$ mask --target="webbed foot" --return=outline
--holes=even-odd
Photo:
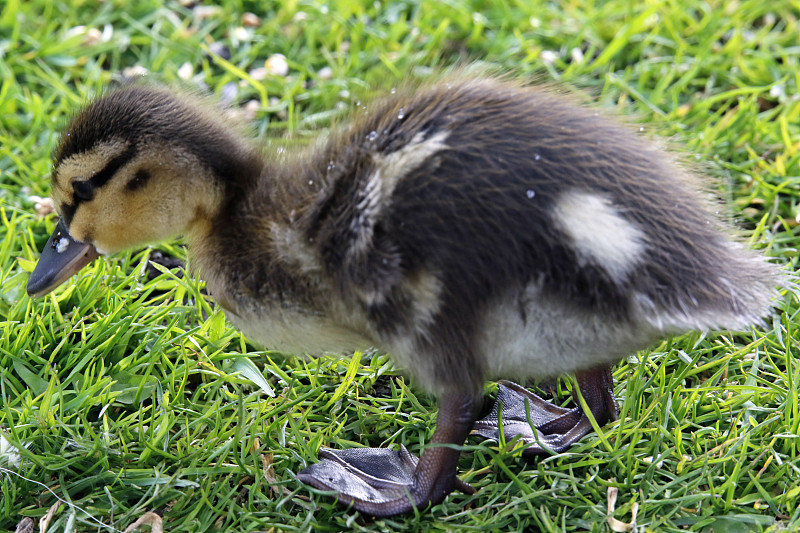
[[[419,460],[402,445],[399,451],[377,448],[362,448],[343,450],[321,449],[319,454],[321,461],[306,468],[297,475],[299,480],[318,489],[338,492],[340,501],[362,512],[377,516],[393,516],[440,503],[454,488],[469,493],[476,492],[471,486],[458,479],[455,474],[460,451],[456,448],[463,443],[474,422],[477,403],[472,395],[447,395],[441,398],[436,430],[430,443]]]
[[[506,441],[518,437],[527,446],[522,454],[526,456],[563,451],[592,431],[592,426],[589,418],[580,407],[569,409],[556,406],[513,382],[501,381],[499,385],[497,401],[491,414],[484,418],[475,422],[472,433],[494,440],[499,440],[501,427]],[[611,371],[610,367],[590,371],[582,372],[577,375],[580,392],[598,424],[602,425],[617,419],[618,413],[613,394]]]
[[[377,516],[389,516],[409,512],[415,507],[423,507],[427,504],[439,503],[449,490],[437,497],[415,480],[415,473],[420,460],[401,445],[400,451],[378,448],[360,448],[344,450],[321,448],[319,454],[321,461],[306,468],[296,476],[299,480],[318,489],[338,491],[341,503],[352,504],[357,510]],[[476,492],[471,486],[454,477],[455,488],[470,493]]]

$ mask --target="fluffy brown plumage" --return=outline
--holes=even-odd
[[[707,208],[691,177],[668,156],[623,126],[543,90],[488,78],[466,79],[455,76],[428,86],[403,91],[376,102],[350,125],[333,132],[325,144],[282,159],[266,157],[205,107],[157,87],[125,87],[90,104],[71,124],[55,156],[54,198],[70,235],[107,253],[185,233],[194,265],[237,327],[268,347],[302,352],[343,351],[370,346],[382,346],[421,384],[443,399],[434,441],[460,445],[474,423],[475,407],[485,379],[539,377],[577,371],[595,416],[602,421],[616,417],[607,370],[612,363],[665,335],[692,329],[744,327],[768,313],[779,277],[776,268],[734,241]],[[441,500],[455,485],[456,452],[448,448],[429,448],[418,465],[402,452],[323,452],[324,460],[301,474],[303,481],[340,491],[342,500],[373,514],[392,514]],[[536,426],[560,450],[591,430],[583,412],[561,410],[518,391],[541,420]],[[393,469],[404,472],[398,490],[364,481]],[[479,424],[481,433],[492,437],[492,419]]]

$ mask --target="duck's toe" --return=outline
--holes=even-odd
[[[579,407],[568,409],[557,406],[547,401],[517,384],[509,381],[500,381],[499,385],[497,399],[492,412],[486,417],[475,422],[472,433],[488,439],[500,440],[501,432],[507,442],[517,437],[527,446],[522,454],[529,457],[543,453],[557,453],[563,451],[593,430],[589,417]],[[591,385],[583,394],[598,423],[603,424],[617,417],[613,396],[608,388],[594,385],[604,380],[589,380]]]
[[[318,489],[336,491],[342,503],[351,504],[357,510],[377,516],[391,516],[411,511],[415,507],[423,507],[430,503],[438,503],[416,480],[415,471],[420,460],[401,445],[400,451],[378,448],[360,448],[344,450],[337,450],[322,448],[319,454],[321,461],[306,468],[296,475],[299,480]],[[468,492],[474,492],[471,486],[456,479],[455,488]]]

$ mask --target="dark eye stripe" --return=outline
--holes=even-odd
[[[97,189],[105,185],[117,171],[131,159],[136,154],[136,149],[134,145],[130,144],[121,154],[110,160],[106,166],[92,177],[90,181],[96,190]]]
[[[123,152],[109,161],[104,168],[91,177],[88,181],[95,190],[105,185],[118,170],[128,162],[136,153],[136,147],[131,143]],[[73,199],[72,214],[84,200],[73,192]],[[66,206],[61,208],[63,212]],[[69,219],[73,218],[70,215]]]

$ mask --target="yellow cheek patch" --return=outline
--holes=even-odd
[[[197,213],[213,213],[219,202],[219,193],[209,172],[189,151],[172,148],[168,153],[160,146],[148,143],[137,145],[136,154],[122,165],[105,184],[96,188],[92,200],[79,202],[70,226],[70,233],[77,239],[89,242],[105,254],[165,240],[190,231],[197,221]],[[104,173],[109,161],[98,164],[94,158],[100,155],[114,159],[123,157],[129,148],[124,143],[106,147],[105,153],[87,154]],[[68,168],[74,177],[76,168],[85,168],[90,165],[75,165]],[[71,191],[66,201],[71,202]]]

